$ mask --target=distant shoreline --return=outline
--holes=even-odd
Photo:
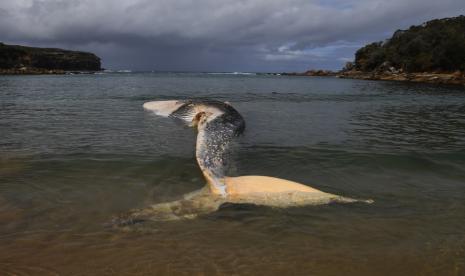
[[[103,72],[101,71],[67,71],[58,69],[54,69],[32,68],[17,68],[13,69],[0,69],[0,76],[3,75],[56,75],[77,74],[94,74],[98,72]]]
[[[442,84],[461,85],[465,85],[465,73],[458,71],[452,73],[448,72],[402,72],[380,71],[365,72],[354,70],[338,71],[338,72],[326,70],[310,70],[302,73],[280,73],[284,76],[295,76],[310,77],[314,76],[325,77],[332,77],[348,79],[374,80],[389,81],[393,81],[414,82],[419,83]]]
[[[244,73],[244,75],[270,75],[279,76],[302,77],[331,77],[345,79],[376,80],[385,81],[396,81],[420,83],[456,85],[461,85],[465,86],[465,73],[458,71],[453,73],[441,72],[423,72],[411,73],[383,71],[364,72],[355,70],[344,71],[316,70],[311,70],[301,73],[294,72],[270,73]],[[105,72],[105,70],[93,71],[69,71],[54,69],[53,70],[38,68],[16,68],[14,69],[0,69],[0,76],[5,75],[67,75],[90,74]],[[236,73],[210,73],[214,74],[243,75]],[[129,72],[129,70],[122,70],[120,71],[116,71],[113,73]]]
[[[27,75],[50,74],[66,74],[70,72],[82,73],[91,72],[96,72],[102,70],[101,65],[101,59],[93,53],[60,49],[56,48],[44,48],[14,45],[8,45],[0,42],[0,75]]]

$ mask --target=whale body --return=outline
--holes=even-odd
[[[196,160],[206,180],[207,184],[204,188],[185,195],[178,201],[155,204],[146,208],[134,210],[118,218],[117,223],[124,225],[147,220],[171,220],[185,218],[192,218],[202,214],[216,211],[223,203],[252,204],[283,208],[297,206],[327,204],[333,202],[345,203],[358,202],[372,203],[372,200],[359,200],[324,192],[306,185],[292,181],[268,176],[243,176],[233,177],[225,175],[228,160],[227,156],[230,142],[236,137],[243,133],[245,126],[245,122],[242,116],[229,103],[209,100],[205,101],[195,100],[169,100],[165,101],[155,101],[144,103],[143,108],[159,116],[167,117],[179,120],[189,126],[197,128],[196,153]]]

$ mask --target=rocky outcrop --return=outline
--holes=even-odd
[[[420,82],[424,83],[441,84],[465,85],[465,73],[460,71],[452,72],[454,73],[442,72],[405,72],[401,69],[396,69],[388,63],[386,63],[372,71],[368,71],[368,72],[355,69],[352,63],[348,63],[344,69],[338,72],[323,70],[311,70],[301,73],[282,73],[279,75],[290,76],[315,76],[332,77],[353,79],[372,80],[397,81]]]
[[[366,72],[354,70],[349,71],[342,71],[336,75],[338,76],[336,77],[343,78],[361,79],[368,80],[374,80],[397,81],[402,81],[417,82],[437,84],[446,84],[461,85],[465,85],[465,75],[463,72],[457,71],[453,73],[430,73],[428,72],[414,73],[388,70],[384,71],[378,71]]]
[[[337,73],[333,71],[327,70],[308,70],[308,71],[301,73],[291,72],[293,73],[281,73],[281,75],[288,76],[335,76]]]
[[[41,48],[12,45],[7,45],[0,42],[0,74],[61,74],[67,71],[98,71],[102,70],[101,65],[100,58],[92,53],[51,48]]]

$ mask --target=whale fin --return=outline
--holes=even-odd
[[[166,100],[164,101],[155,101],[147,102],[143,104],[143,108],[148,111],[150,111],[156,114],[156,115],[164,117],[168,117],[175,111],[185,104],[183,101],[173,100]]]
[[[161,101],[153,101],[144,103],[143,108],[148,111],[152,112],[156,115],[164,117],[170,117],[181,120],[191,127],[195,127],[200,114],[208,114],[207,121],[210,121],[226,113],[230,113],[231,111],[235,111],[230,105],[219,101],[181,100],[163,100]]]

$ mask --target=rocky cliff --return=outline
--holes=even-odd
[[[100,58],[92,53],[51,48],[41,48],[12,45],[7,45],[0,42],[0,73],[12,74],[31,73],[60,73],[66,71],[97,71],[101,70],[101,65]]]

